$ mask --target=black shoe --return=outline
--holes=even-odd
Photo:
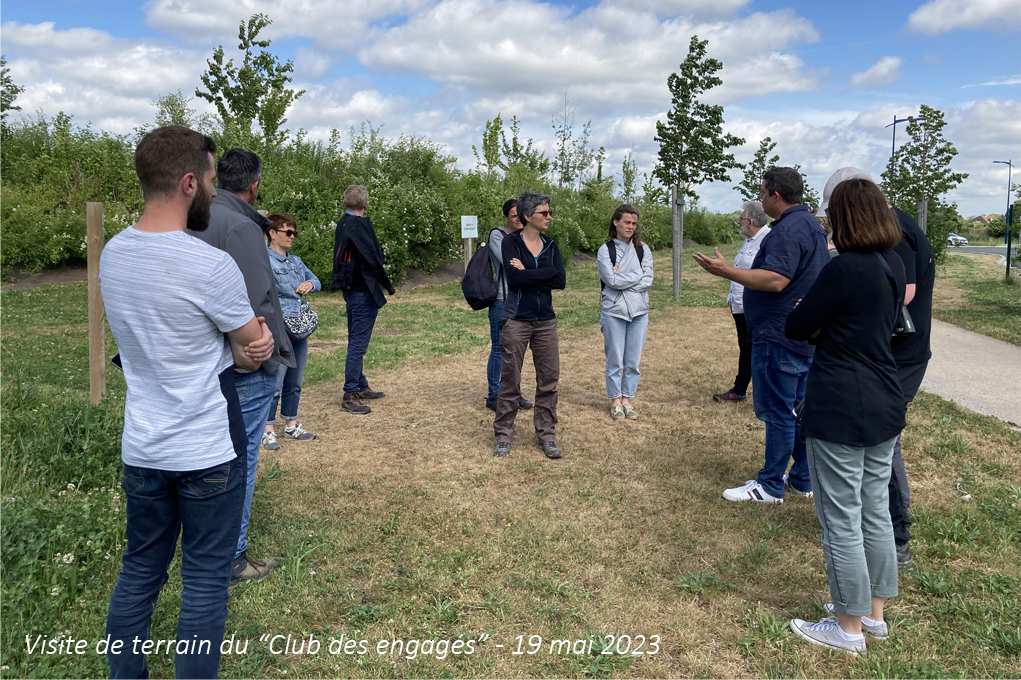
[[[544,452],[545,456],[549,459],[558,459],[562,458],[562,452],[553,441],[549,442],[541,442],[540,447]]]
[[[344,395],[341,410],[354,414],[367,414],[371,412],[370,408],[362,403],[358,393],[348,393]]]
[[[519,409],[526,410],[533,408],[533,403],[522,397],[519,400]]]
[[[491,399],[487,398],[485,402],[485,408],[489,409],[495,412],[496,411],[497,399],[493,398]]]
[[[504,457],[508,456],[511,450],[511,443],[507,442],[498,442],[494,450],[494,456],[499,457]]]
[[[384,392],[379,391],[375,391],[368,389],[363,390],[358,393],[358,397],[362,400],[376,400],[384,398],[386,396]]]
[[[897,563],[898,568],[912,568],[914,565],[913,557],[908,544],[896,545]]]
[[[747,397],[743,394],[738,394],[731,390],[726,391],[728,392],[713,395],[714,401],[721,402],[741,402],[746,401]]]

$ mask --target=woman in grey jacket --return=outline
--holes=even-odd
[[[653,260],[651,250],[642,243],[638,227],[639,214],[637,209],[627,203],[616,208],[610,223],[609,232],[610,240],[598,249],[597,260],[599,275],[603,285],[601,300],[601,328],[603,333],[606,358],[606,382],[607,396],[611,399],[610,414],[613,419],[637,419],[637,413],[630,402],[635,396],[640,375],[639,364],[647,330],[649,305],[648,291],[653,281]]]

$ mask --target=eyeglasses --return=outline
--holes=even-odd
[[[290,238],[294,238],[296,235],[296,230],[288,229],[289,230],[278,229],[274,229],[274,231],[281,233]]]
[[[546,210],[544,211],[535,211],[533,214],[542,216],[544,218],[550,218],[554,215],[552,210]]]

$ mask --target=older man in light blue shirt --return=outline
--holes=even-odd
[[[732,280],[727,300],[735,321],[740,351],[739,362],[739,370],[732,388],[726,392],[713,395],[714,400],[720,402],[745,402],[747,389],[751,379],[751,345],[748,338],[747,324],[745,320],[743,298],[744,286]],[[734,267],[749,270],[763,240],[770,233],[770,227],[765,226],[768,219],[759,201],[750,201],[743,204],[743,210],[739,221],[740,231],[746,238],[734,261]]]

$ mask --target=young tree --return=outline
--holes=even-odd
[[[803,181],[803,203],[807,206],[814,212],[819,209],[820,199],[818,192],[808,184],[807,175],[801,171],[800,163],[793,166],[799,173]]]
[[[699,96],[722,84],[722,79],[716,75],[723,67],[720,61],[706,56],[708,42],[692,36],[687,57],[681,64],[678,72],[669,75],[668,82],[673,104],[665,122],[657,121],[657,134],[654,140],[660,143],[659,164],[653,173],[664,186],[679,185],[681,194],[694,198],[698,197],[693,187],[709,181],[730,181],[728,170],[741,167],[732,154],[726,153],[727,149],[744,143],[743,139],[723,132],[723,106],[710,105],[698,100]]]
[[[939,201],[942,196],[960,184],[969,175],[953,172],[950,167],[951,161],[958,153],[954,145],[944,138],[942,131],[945,125],[943,112],[922,104],[919,116],[909,117],[906,129],[909,141],[899,148],[882,175],[882,187],[891,201],[910,214],[915,212],[919,203],[925,198]]]
[[[500,133],[502,152],[505,160],[498,165],[506,172],[525,170],[534,174],[538,179],[544,176],[550,171],[550,161],[546,158],[545,154],[534,147],[533,139],[529,138],[524,144],[520,140],[520,121],[513,115],[510,125],[511,139],[509,143],[505,132],[501,129]]]
[[[239,50],[244,53],[242,65],[236,66],[233,59],[224,62],[224,51],[222,45],[216,48],[211,59],[207,60],[207,71],[200,77],[207,90],[196,89],[195,94],[213,104],[217,109],[225,134],[236,133],[246,136],[252,134],[252,125],[257,120],[264,143],[274,146],[286,140],[288,131],[281,129],[286,120],[284,115],[288,107],[306,91],[296,91],[286,86],[292,81],[293,65],[292,60],[282,64],[267,49],[272,41],[256,39],[261,30],[273,22],[263,14],[254,14],[247,23],[242,20],[239,25]]]
[[[188,106],[191,102],[191,98],[184,97],[182,91],[178,90],[162,96],[152,103],[157,109],[155,123],[157,127],[176,125],[187,127],[193,127],[195,120],[195,111]]]
[[[499,114],[492,120],[487,120],[482,139],[482,152],[481,156],[475,145],[471,146],[477,161],[478,166],[488,172],[494,172],[501,166],[500,138],[503,133],[501,115]]]
[[[8,111],[21,111],[20,107],[13,104],[19,94],[24,91],[24,87],[16,85],[11,77],[5,56],[0,54],[0,121],[5,121]]]
[[[638,198],[637,193],[637,183],[638,175],[637,164],[634,158],[634,149],[632,148],[625,157],[622,164],[621,173],[621,199],[623,203],[632,204],[636,203]]]
[[[775,154],[770,157],[769,155],[778,144],[770,139],[772,138],[767,136],[762,140],[751,162],[743,166],[744,170],[744,177],[734,189],[739,192],[745,201],[756,201],[760,195],[762,178],[767,170],[777,165],[779,161],[779,156]]]
[[[552,126],[556,140],[556,152],[552,162],[553,171],[556,175],[559,187],[572,186],[580,179],[583,172],[590,167],[596,157],[595,152],[588,148],[591,132],[591,120],[584,124],[581,137],[574,140],[574,115],[576,108],[570,104],[569,95],[566,91],[559,103],[559,114],[553,118]]]

